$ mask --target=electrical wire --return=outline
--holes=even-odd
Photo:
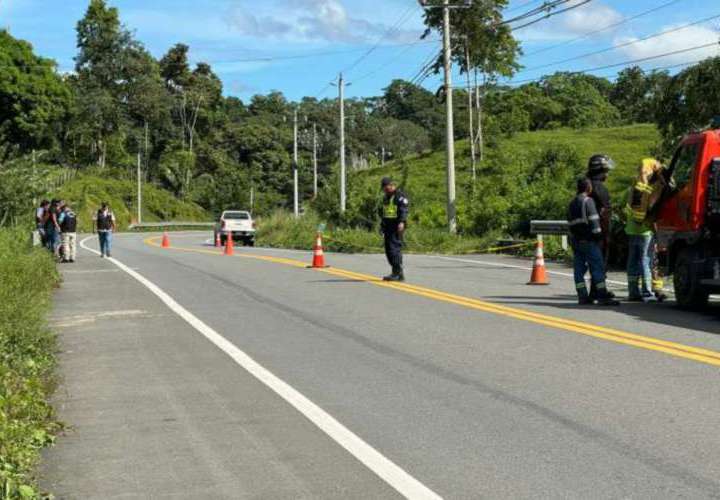
[[[595,30],[586,33],[567,41],[543,48],[533,52],[525,54],[526,57],[529,57],[565,46],[590,37],[597,34],[607,31],[625,24],[632,21],[651,14],[680,2],[684,0],[671,0],[658,6],[623,19],[619,21]]]
[[[711,42],[713,43],[704,44],[687,48],[647,57],[626,61],[620,63],[610,64],[582,70],[569,72],[571,74],[583,74],[618,67],[641,63],[674,55],[682,54],[715,46],[720,46],[719,42]],[[514,85],[533,82],[541,80],[543,78],[534,78],[530,79],[517,80],[509,83],[509,84]]]
[[[603,49],[583,54],[569,58],[525,69],[517,74],[525,73],[554,66],[605,53],[621,48],[629,46],[645,41],[673,33],[720,18],[719,14],[689,23],[670,29],[655,33],[644,37],[619,44]]]
[[[526,23],[519,26],[514,26],[512,31],[516,31],[524,28],[530,26],[547,19],[576,9],[591,2],[593,0],[583,0],[579,3],[571,6],[554,12],[549,12],[543,16]]]
[[[353,63],[341,71],[343,73],[348,73],[356,67],[366,58],[377,49],[381,42],[386,38],[397,31],[405,22],[407,22],[414,13],[422,7],[418,6],[411,6],[408,10],[403,13],[399,19],[379,37],[375,44],[371,47]]]

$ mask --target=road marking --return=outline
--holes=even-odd
[[[229,356],[239,365],[277,394],[352,455],[406,498],[435,500],[442,499],[439,495],[420,482],[359,437],[329,414],[291,386],[258,363],[248,355],[186,309],[154,283],[114,258],[108,258],[109,261],[144,285],[173,311]],[[86,246],[88,237],[81,241],[81,247],[99,256],[99,252]],[[216,255],[222,254],[207,251]],[[282,262],[286,259],[277,259]]]
[[[601,339],[642,349],[665,353],[672,356],[695,361],[714,366],[720,366],[720,352],[710,350],[644,336],[591,324],[538,313],[418,286],[405,283],[386,282],[376,277],[338,268],[330,267],[316,270],[325,273],[368,283],[377,286],[393,289],[407,293],[486,312]],[[263,255],[239,253],[234,256],[306,268],[306,264],[297,260]],[[205,253],[217,256],[223,254],[219,252],[194,248],[170,247],[171,250],[196,253]],[[160,247],[156,240],[160,237],[151,237],[144,240],[147,245]]]

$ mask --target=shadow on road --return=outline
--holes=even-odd
[[[572,295],[546,297],[494,296],[485,297],[488,301],[511,305],[525,305],[545,307],[574,311],[593,310],[591,311],[605,310],[627,315],[639,320],[665,326],[689,329],[719,335],[720,331],[720,303],[714,302],[703,311],[688,311],[677,308],[673,302],[655,303],[648,304],[623,302],[621,306],[615,307],[597,306],[579,306]]]

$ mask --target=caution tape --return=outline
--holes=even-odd
[[[494,253],[509,250],[527,247],[535,244],[535,241],[528,241],[526,242],[511,245],[490,247],[479,249],[473,249],[461,252],[463,254],[477,254]],[[328,241],[349,247],[360,248],[358,249],[367,250],[384,251],[384,247],[378,247],[359,244],[341,240],[332,236],[324,235],[324,238]],[[423,247],[420,245],[414,245],[420,249],[405,252],[409,254],[432,253],[437,253],[435,248],[429,247]]]

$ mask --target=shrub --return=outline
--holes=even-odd
[[[39,459],[41,449],[53,442],[53,435],[59,428],[48,400],[53,388],[55,338],[48,329],[45,318],[49,307],[51,292],[59,279],[49,253],[42,249],[28,250],[26,233],[18,230],[0,230],[0,316],[2,320],[0,324],[0,498],[30,498],[36,496],[32,472]]]

